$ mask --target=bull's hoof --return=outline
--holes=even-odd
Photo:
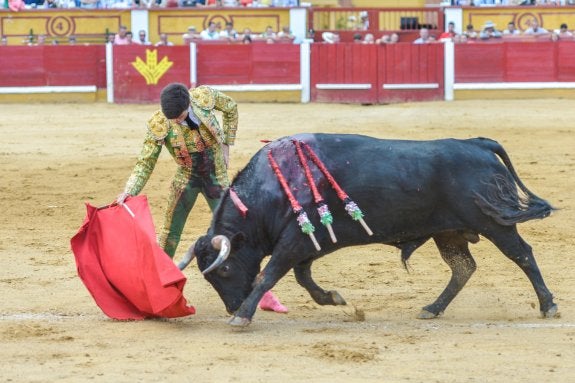
[[[251,320],[247,318],[245,318],[234,316],[228,322],[228,324],[234,327],[247,327],[251,322]]]
[[[558,312],[558,306],[555,304],[554,304],[546,311],[542,311],[541,314],[542,318],[548,318],[559,317],[560,315]]]
[[[436,314],[432,312],[425,309],[425,308],[421,310],[421,311],[417,317],[419,319],[433,319],[438,317],[442,315],[444,313],[442,312]]]
[[[329,293],[331,297],[332,304],[335,305],[347,305],[347,304],[343,297],[336,291],[330,291]]]

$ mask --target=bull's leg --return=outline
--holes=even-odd
[[[272,255],[271,259],[257,277],[253,284],[253,288],[251,292],[231,318],[229,322],[230,325],[240,327],[244,327],[250,324],[259,303],[265,292],[272,289],[275,284],[290,270],[292,266],[283,262],[276,262],[277,256],[276,258]]]
[[[420,319],[427,319],[434,318],[442,314],[451,301],[455,298],[469,279],[476,269],[476,264],[468,248],[468,242],[462,235],[456,232],[447,232],[434,236],[434,240],[444,261],[448,264],[452,272],[451,278],[447,286],[434,303],[424,307],[418,317]]]
[[[345,301],[337,291],[327,291],[318,286],[312,278],[311,267],[313,261],[312,260],[299,264],[294,267],[294,272],[297,282],[306,289],[315,302],[321,305],[346,305]]]
[[[540,271],[534,258],[531,246],[524,241],[517,231],[515,226],[501,229],[489,234],[485,234],[504,254],[521,268],[527,276],[535,289],[540,305],[540,311],[542,316],[548,318],[553,317],[557,315],[558,307],[553,301],[553,296],[546,286]]]

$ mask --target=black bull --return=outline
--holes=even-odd
[[[210,228],[190,249],[179,267],[183,268],[195,257],[205,277],[217,291],[229,312],[235,314],[229,323],[240,327],[249,324],[263,294],[273,286],[292,268],[297,281],[319,305],[340,305],[346,302],[336,291],[326,291],[312,280],[311,266],[314,260],[343,247],[372,243],[380,243],[399,247],[404,264],[417,248],[432,237],[453,275],[444,290],[434,302],[424,307],[419,318],[432,318],[441,314],[460,291],[477,268],[467,243],[479,241],[479,234],[491,241],[504,254],[522,269],[533,285],[544,317],[553,317],[558,311],[552,295],[545,284],[530,247],[517,232],[516,223],[547,216],[554,210],[549,203],[530,192],[519,179],[504,148],[493,140],[482,138],[464,140],[450,139],[430,141],[384,140],[359,135],[301,134],[271,142],[254,155],[248,164],[233,180],[232,188],[249,212],[244,216],[227,190],[215,212]],[[334,179],[363,212],[365,221],[374,234],[370,236],[364,228],[350,217],[326,177],[312,162],[309,166],[319,191],[331,211],[337,243],[333,243],[325,227],[320,224],[316,205],[295,149],[294,140],[307,143],[318,156]],[[294,195],[306,212],[316,229],[314,234],[322,250],[317,250],[308,236],[302,233],[292,207],[268,159],[270,149]],[[264,257],[270,256],[269,262],[260,273],[260,265]]]

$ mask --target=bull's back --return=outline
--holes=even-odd
[[[349,237],[350,243],[391,242],[428,236],[431,232],[468,227],[469,223],[481,224],[480,219],[486,219],[474,202],[476,193],[482,193],[487,179],[498,173],[508,178],[505,167],[499,162],[493,152],[472,140],[449,139],[428,141],[388,140],[358,135],[324,134],[301,134],[275,141],[266,146],[252,160],[250,173],[245,175],[246,183],[257,184],[258,196],[262,202],[261,214],[268,217],[271,211],[290,210],[289,202],[269,164],[267,155],[270,150],[295,198],[317,225],[319,220],[314,199],[294,145],[293,139],[307,144],[321,161],[339,187],[358,205],[365,215],[365,219],[376,235],[366,240],[362,227],[352,223],[334,189],[334,183],[306,156],[307,163],[322,197],[328,205],[334,218],[333,229],[340,234],[342,245]],[[269,225],[277,225],[278,218],[270,219]]]

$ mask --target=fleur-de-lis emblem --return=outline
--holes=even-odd
[[[161,77],[170,69],[173,64],[174,63],[168,60],[167,56],[163,58],[160,62],[158,62],[157,55],[157,50],[150,50],[146,49],[146,63],[140,57],[136,57],[135,61],[131,63],[136,70],[145,78],[147,85],[156,85]]]

